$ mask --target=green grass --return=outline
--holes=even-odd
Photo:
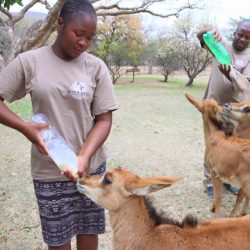
[[[208,77],[201,76],[196,78],[192,86],[187,88],[185,85],[188,78],[179,76],[181,77],[176,76],[174,77],[170,77],[167,83],[163,81],[163,77],[159,75],[152,75],[148,76],[144,75],[136,77],[135,82],[131,83],[126,76],[121,78],[119,82],[115,85],[115,89],[118,95],[121,93],[127,93],[125,92],[131,93],[140,90],[144,90],[148,89],[148,91],[156,90],[156,91],[161,89],[172,95],[179,95],[185,93],[192,93],[198,97],[202,98],[208,81]],[[143,82],[145,79],[148,81]],[[119,84],[120,81],[123,84]]]
[[[14,112],[18,115],[25,119],[30,119],[31,117],[32,111],[31,102],[29,97],[25,97],[24,99],[16,101],[12,103],[8,103],[7,106]]]

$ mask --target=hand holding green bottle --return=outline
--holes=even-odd
[[[203,39],[206,44],[213,54],[217,60],[220,64],[231,65],[231,57],[229,53],[226,49],[221,41],[221,37],[217,35],[211,31],[207,31],[204,35],[203,33]]]

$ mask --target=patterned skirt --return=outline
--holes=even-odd
[[[84,195],[79,193],[77,190],[76,184],[70,181],[48,182],[33,180],[34,184],[35,192],[38,204],[44,242],[50,246],[60,246],[65,244],[70,241],[73,236],[80,234],[101,234],[105,232],[105,220],[104,209],[99,206]],[[106,166],[104,162],[93,175],[101,174],[106,171]]]

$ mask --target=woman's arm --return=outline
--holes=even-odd
[[[109,111],[109,112],[98,115],[95,118],[95,122],[87,137],[85,142],[78,155],[78,173],[80,176],[86,174],[88,167],[89,162],[91,158],[95,153],[100,146],[104,143],[108,136],[110,132],[112,124],[112,111]]]
[[[20,132],[25,136],[33,143],[35,144],[40,153],[48,155],[48,151],[40,136],[40,131],[43,129],[48,127],[48,125],[35,123],[31,122],[27,122],[22,119],[13,112],[5,105],[4,100],[1,96],[0,99],[0,123],[16,130]]]
[[[85,142],[80,151],[78,155],[78,171],[77,173],[73,173],[68,169],[64,171],[63,170],[63,174],[73,181],[75,181],[80,177],[87,174],[90,159],[95,153],[100,146],[104,143],[108,136],[110,132],[112,124],[112,111],[110,111],[96,116],[95,119],[94,125],[88,134]]]

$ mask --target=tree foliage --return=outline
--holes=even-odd
[[[148,66],[148,74],[152,74],[152,67],[157,64],[157,52],[159,48],[159,43],[158,39],[152,39],[147,41],[146,41],[141,53],[140,58],[141,64],[144,65]]]
[[[202,49],[196,35],[197,31],[197,25],[195,25],[191,16],[186,16],[176,21],[175,26],[175,33],[176,45],[179,52],[179,63],[186,73],[189,79],[185,86],[191,86],[194,80],[198,75],[200,73],[205,70],[211,61],[212,57],[210,53],[206,50]]]
[[[124,15],[120,16],[107,16],[100,19],[102,19],[98,26],[97,37],[96,45],[92,52],[104,60],[110,70],[114,83],[118,80],[121,75],[124,66],[128,64],[130,65],[137,66],[139,63],[139,57],[141,50],[143,46],[143,37],[141,33],[142,26],[139,18],[135,15]]]
[[[170,38],[164,39],[160,41],[159,46],[156,57],[157,57],[157,62],[158,64],[161,68],[162,73],[164,77],[164,82],[167,82],[170,75],[170,74],[179,69],[180,69],[179,57],[179,53],[178,49],[176,45],[176,39],[172,37],[173,38]]]
[[[18,5],[23,6],[22,1],[23,0],[0,0],[0,6],[2,6],[8,10],[9,10],[11,6],[15,4],[20,4]]]

